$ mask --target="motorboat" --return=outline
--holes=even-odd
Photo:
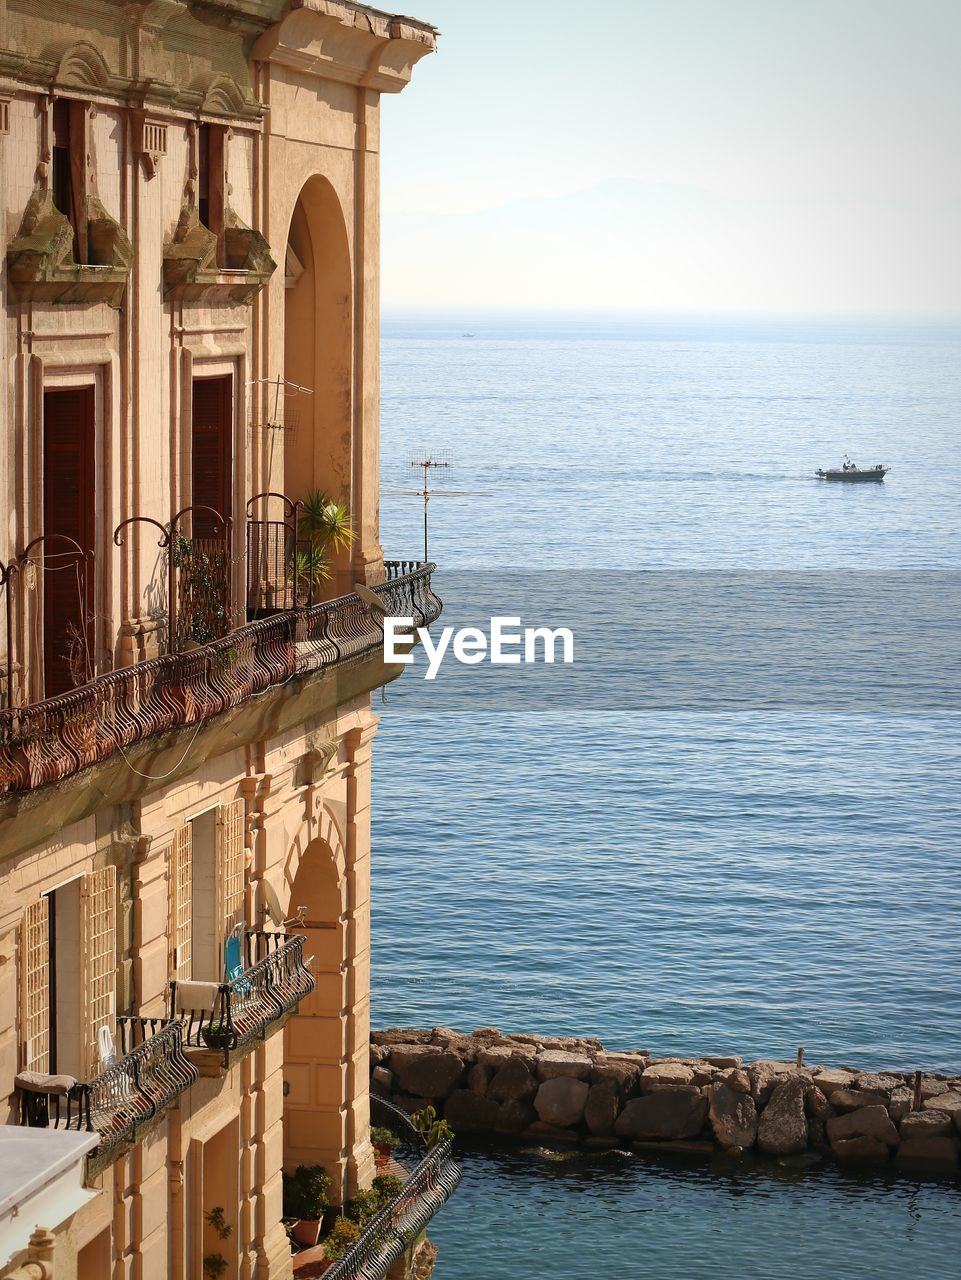
[[[871,468],[860,468],[845,455],[844,461],[841,467],[824,469],[818,468],[814,474],[822,480],[851,482],[882,481],[890,468],[879,464]]]

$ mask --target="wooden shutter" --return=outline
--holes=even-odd
[[[232,423],[232,377],[227,375],[222,377],[194,379],[192,390],[192,504],[210,507],[224,518],[231,516],[232,472],[231,427]],[[214,519],[205,512],[194,512],[193,517],[193,535],[197,540],[224,536]]]
[[[170,934],[172,944],[171,971],[173,977],[178,980],[189,980],[192,976],[192,896],[193,876],[192,827],[187,823],[177,830],[170,852],[170,883],[171,911]]]
[[[50,1058],[50,1021],[49,902],[45,896],[26,908],[21,925],[20,944],[20,1020],[22,1047],[22,1069],[44,1073],[49,1072]]]
[[[44,394],[44,478],[43,535],[62,535],[76,542],[84,553],[94,550],[95,540],[94,387],[46,390]],[[44,568],[43,583],[45,693],[48,697],[73,688],[75,674],[82,683],[93,676],[92,664],[85,660],[81,641],[92,647],[94,638],[90,622],[94,609],[94,576],[92,564],[79,561],[68,542],[55,536],[41,547]],[[76,649],[80,641],[80,649],[73,654],[75,671],[71,672],[71,648]]]
[[[244,917],[244,856],[245,802],[242,798],[228,804],[219,806],[217,825],[217,865],[218,909],[221,913],[222,927],[221,936],[224,941],[230,932]]]
[[[116,868],[109,866],[81,877],[80,912],[81,959],[81,986],[84,1014],[82,1024],[83,1066],[87,1079],[96,1076],[100,1070],[100,1057],[97,1046],[97,1035],[100,1027],[107,1026],[113,1037],[115,1030],[116,996]]]

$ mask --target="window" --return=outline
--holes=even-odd
[[[202,224],[218,237],[218,259],[222,265],[226,207],[226,152],[227,130],[222,126],[204,123],[199,126],[197,135],[198,215]]]
[[[48,1073],[50,1065],[50,1000],[49,901],[46,896],[27,907],[22,923],[20,939],[20,1026],[22,1047],[21,1058],[23,1070]]]
[[[97,1076],[103,1065],[97,1038],[104,1026],[114,1040],[116,1007],[116,869],[110,866],[71,881],[46,894],[26,909],[21,926],[20,963],[22,1069],[52,1074],[65,1073],[84,1080]]]
[[[171,922],[170,935],[172,941],[171,974],[177,980],[189,980],[192,976],[192,907],[193,885],[192,856],[192,823],[187,823],[176,832],[170,855]]]
[[[87,185],[86,164],[86,132],[87,126],[86,105],[82,102],[70,99],[55,99],[52,112],[51,184],[54,205],[69,221],[74,233],[74,258],[79,265],[88,263],[88,231],[86,211],[86,189]]]
[[[210,507],[224,519],[232,515],[232,378],[229,374],[223,377],[193,379],[192,392],[192,504]],[[202,512],[196,512],[193,518],[194,536],[198,538],[223,537],[223,532],[212,517]]]
[[[43,533],[49,540],[43,547],[43,604],[45,696],[50,697],[85,683],[93,677],[95,577],[93,562],[79,559],[76,547],[86,554],[94,550],[96,517],[95,496],[96,479],[94,414],[96,405],[93,386],[45,390],[43,400]]]
[[[242,798],[196,815],[177,832],[171,851],[170,878],[170,904],[171,932],[173,940],[172,972],[174,979],[223,982],[226,942],[231,932],[244,921],[245,869],[244,843],[245,823],[245,803]]]

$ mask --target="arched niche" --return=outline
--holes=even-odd
[[[287,395],[285,409],[290,429],[285,432],[285,492],[293,498],[304,498],[311,490],[320,490],[334,500],[349,505],[351,496],[352,384],[353,323],[350,252],[344,213],[334,188],[326,178],[315,174],[303,185],[291,217],[285,255],[285,379],[311,389],[312,395]],[[334,562],[335,570],[346,573],[350,553],[341,553]]]

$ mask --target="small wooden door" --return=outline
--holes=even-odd
[[[39,549],[44,567],[43,590],[45,695],[49,697],[68,690],[93,676],[92,650],[95,640],[93,621],[95,602],[93,561],[79,562],[67,539],[72,539],[85,553],[95,550],[95,478],[94,387],[48,390],[44,392],[43,532],[47,539]]]
[[[232,376],[195,379],[193,383],[192,408],[192,504],[209,506],[225,518],[232,515]],[[193,537],[204,539],[222,536],[212,517],[198,512],[193,515]]]

